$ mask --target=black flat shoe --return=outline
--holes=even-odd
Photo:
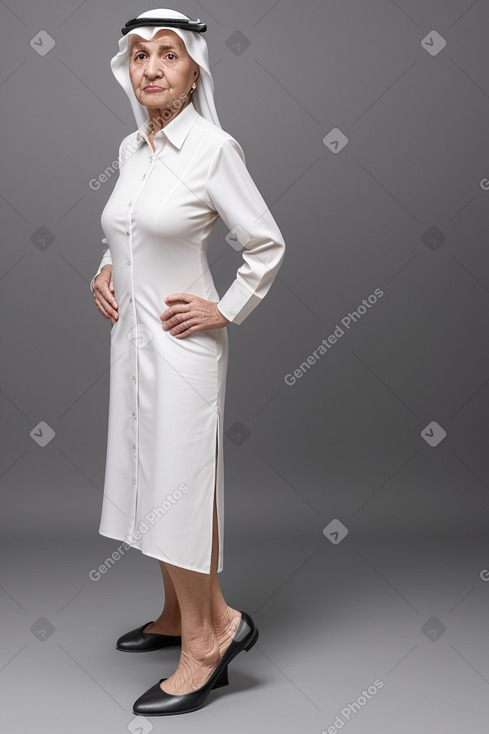
[[[229,662],[242,650],[248,651],[256,643],[259,633],[250,616],[246,612],[241,612],[241,620],[232,641],[207,681],[198,689],[185,694],[177,695],[168,694],[160,688],[160,683],[167,679],[163,678],[150,688],[137,699],[133,706],[133,714],[147,716],[158,716],[178,714],[194,711],[204,704],[211,690],[228,684],[228,675],[227,670]]]
[[[143,632],[144,628],[153,623],[151,621],[139,627],[128,632],[119,638],[116,643],[116,649],[127,652],[143,652],[150,651],[166,647],[181,645],[181,636],[177,636]]]

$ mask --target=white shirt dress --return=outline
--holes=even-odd
[[[242,149],[233,137],[201,116],[191,103],[154,136],[155,153],[148,141],[146,123],[122,141],[119,151],[119,178],[100,218],[107,247],[93,281],[105,264],[112,264],[115,295],[119,305],[119,318],[111,327],[109,414],[103,501],[99,533],[124,542],[159,560],[202,573],[210,573],[214,489],[216,497],[219,541],[218,572],[223,568],[224,493],[223,474],[223,421],[228,354],[227,327],[201,331],[179,339],[163,329],[160,315],[168,308],[163,299],[172,293],[191,293],[216,303],[223,316],[240,325],[267,293],[286,253],[283,237],[247,169]],[[220,216],[234,237],[243,262],[228,290],[220,297],[214,285],[206,254],[211,233]]]

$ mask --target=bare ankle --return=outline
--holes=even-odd
[[[217,618],[213,620],[214,628],[221,650],[226,647],[229,642],[234,638],[241,616],[240,612],[228,606],[224,613]]]
[[[215,630],[221,631],[228,628],[229,626],[233,624],[236,619],[240,617],[240,612],[229,606],[228,606],[218,614],[213,617],[213,625]]]
[[[188,664],[192,663],[199,667],[215,667],[219,661],[220,657],[220,649],[216,638],[210,643],[202,643],[194,645],[190,648],[182,649],[182,662],[186,661]]]
[[[177,617],[171,617],[163,613],[155,620],[155,622],[150,626],[153,631],[157,631],[164,634],[179,636],[181,634],[181,630],[180,619]]]

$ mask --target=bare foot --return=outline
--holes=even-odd
[[[182,649],[178,666],[175,672],[168,678],[160,683],[160,688],[165,692],[172,695],[181,695],[196,690],[205,684],[234,638],[237,628],[241,619],[241,615],[239,611],[230,608],[226,618],[222,619],[212,633],[205,639],[193,643],[190,650]]]

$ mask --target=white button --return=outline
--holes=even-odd
[[[136,414],[133,410],[132,415],[132,416],[135,420],[136,417]]]
[[[142,180],[145,180],[146,176],[146,174],[144,174],[142,178]]]
[[[131,296],[130,299],[129,299],[131,303],[133,302],[133,298]]]
[[[136,381],[136,376],[134,375],[132,375],[132,379],[135,384]]]
[[[133,201],[129,202],[128,206],[131,207],[133,206],[133,202],[131,202]]]
[[[136,448],[136,445],[134,444],[133,443],[132,447],[135,451]]]
[[[130,232],[128,231],[126,231],[126,235],[129,236],[130,236]]]
[[[127,259],[127,265],[131,265],[131,260],[129,259]]]

